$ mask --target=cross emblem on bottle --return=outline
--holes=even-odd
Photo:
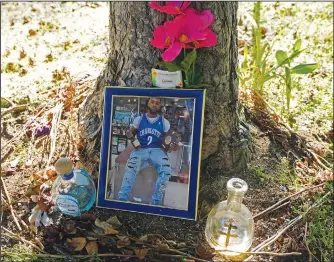
[[[229,219],[229,221],[224,223],[223,227],[226,228],[227,228],[227,233],[222,230],[220,233],[223,235],[226,235],[226,238],[225,247],[227,247],[229,243],[231,237],[234,237],[235,238],[239,236],[236,234],[231,234],[231,229],[237,229],[237,226],[233,225],[233,219],[231,219],[233,218]]]

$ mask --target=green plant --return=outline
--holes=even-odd
[[[332,261],[333,255],[334,246],[333,237],[334,233],[333,218],[332,220],[334,210],[333,207],[333,193],[327,197],[322,205],[312,214],[308,217],[309,223],[309,233],[307,238],[306,243],[312,254],[314,256],[321,262],[328,262]],[[327,188],[333,192],[333,184],[329,183]],[[322,196],[317,196],[316,199],[318,199]]]
[[[256,2],[254,5],[253,14],[254,24],[252,28],[252,45],[250,50],[246,45],[244,48],[244,58],[240,68],[238,70],[241,87],[246,88],[250,87],[253,92],[256,92],[263,96],[265,88],[265,83],[271,79],[279,77],[284,80],[285,88],[285,95],[286,115],[290,126],[292,126],[293,118],[290,109],[293,88],[298,87],[298,82],[294,83],[293,80],[292,75],[298,74],[298,75],[311,73],[318,67],[318,63],[304,63],[296,65],[292,64],[300,54],[307,49],[301,49],[302,43],[301,39],[297,39],[294,44],[291,51],[287,53],[283,50],[279,50],[275,52],[276,61],[270,61],[269,58],[272,52],[273,47],[277,39],[273,40],[271,44],[263,39],[266,29],[262,27],[261,12],[261,2]]]
[[[314,71],[318,67],[318,63],[303,64],[299,64],[293,67],[290,65],[293,63],[294,59],[298,57],[298,56],[307,49],[301,49],[302,42],[299,38],[294,44],[289,56],[284,50],[278,50],[275,55],[277,63],[277,65],[268,72],[271,73],[276,74],[284,79],[285,87],[285,95],[287,111],[289,123],[291,126],[290,113],[290,103],[292,96],[292,91],[294,87],[292,80],[292,74],[308,74]],[[274,71],[280,67],[284,67],[284,74],[282,75],[278,74]]]
[[[272,50],[272,48],[276,40],[270,45],[267,41],[263,43],[262,38],[265,30],[261,26],[261,2],[254,3],[253,16],[254,21],[255,25],[253,25],[252,30],[252,45],[250,54],[247,46],[244,47],[244,58],[240,68],[238,68],[240,83],[241,87],[247,87],[249,82],[252,90],[257,92],[262,95],[264,91],[264,83],[277,76],[272,74],[271,65],[269,65],[268,58]]]

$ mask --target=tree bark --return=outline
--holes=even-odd
[[[244,169],[249,158],[248,141],[248,129],[240,124],[238,113],[239,108],[238,97],[238,87],[237,66],[238,60],[237,37],[237,2],[193,2],[190,6],[200,10],[209,9],[215,14],[215,21],[212,27],[214,32],[218,35],[218,41],[215,47],[199,49],[197,62],[203,72],[203,82],[210,85],[207,91],[202,153],[202,159],[207,170],[211,170],[210,177],[215,178],[210,181],[205,180],[208,187],[218,180],[222,173],[229,174],[238,172]],[[98,79],[93,93],[89,95],[79,111],[79,122],[81,138],[86,141],[86,154],[91,160],[93,155],[99,155],[101,139],[101,133],[103,113],[103,98],[105,86],[151,87],[151,68],[155,67],[160,58],[161,51],[151,46],[149,40],[153,35],[154,28],[166,21],[167,16],[148,7],[148,2],[110,2],[110,53],[106,67]]]

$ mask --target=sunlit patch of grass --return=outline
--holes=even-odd
[[[34,60],[33,60],[30,56],[28,60],[29,60],[28,64],[29,62],[29,66],[34,67],[36,65]]]
[[[19,71],[19,76],[21,77],[25,76],[28,72],[25,68],[21,68]]]
[[[89,49],[89,45],[86,45],[80,48],[82,49],[79,50],[84,51]]]
[[[22,66],[20,64],[12,62],[8,62],[5,67],[5,72],[8,73],[12,73],[19,72],[19,70]]]
[[[52,62],[54,59],[53,55],[51,54],[53,53],[48,53],[50,54],[47,54],[44,61],[45,63]]]
[[[52,74],[52,81],[53,83],[64,80],[65,78],[65,74],[63,72],[59,71],[57,69],[53,71]]]
[[[24,50],[23,48],[20,52],[19,60],[20,60],[24,59],[27,55],[27,54]]]
[[[53,32],[59,30],[59,26],[49,21],[46,22],[46,21],[41,20],[39,23],[40,28],[41,32]]]
[[[25,15],[23,18],[23,24],[26,24],[30,22],[30,21]]]
[[[65,41],[67,42],[64,42],[63,46],[65,51],[66,51],[71,48],[71,43],[69,41]]]
[[[9,57],[11,53],[10,50],[6,50],[4,55],[5,57]]]
[[[96,57],[98,58],[93,58],[94,61],[102,63],[106,63],[108,59],[107,57]]]

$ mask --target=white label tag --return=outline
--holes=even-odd
[[[153,86],[154,86],[162,88],[175,88],[176,86],[183,87],[182,76],[181,71],[171,72],[156,69],[152,69],[152,82]]]
[[[70,215],[73,216],[80,216],[80,211],[78,205],[78,201],[74,197],[67,195],[58,195],[56,199],[56,203],[55,204],[58,210],[64,214]]]

